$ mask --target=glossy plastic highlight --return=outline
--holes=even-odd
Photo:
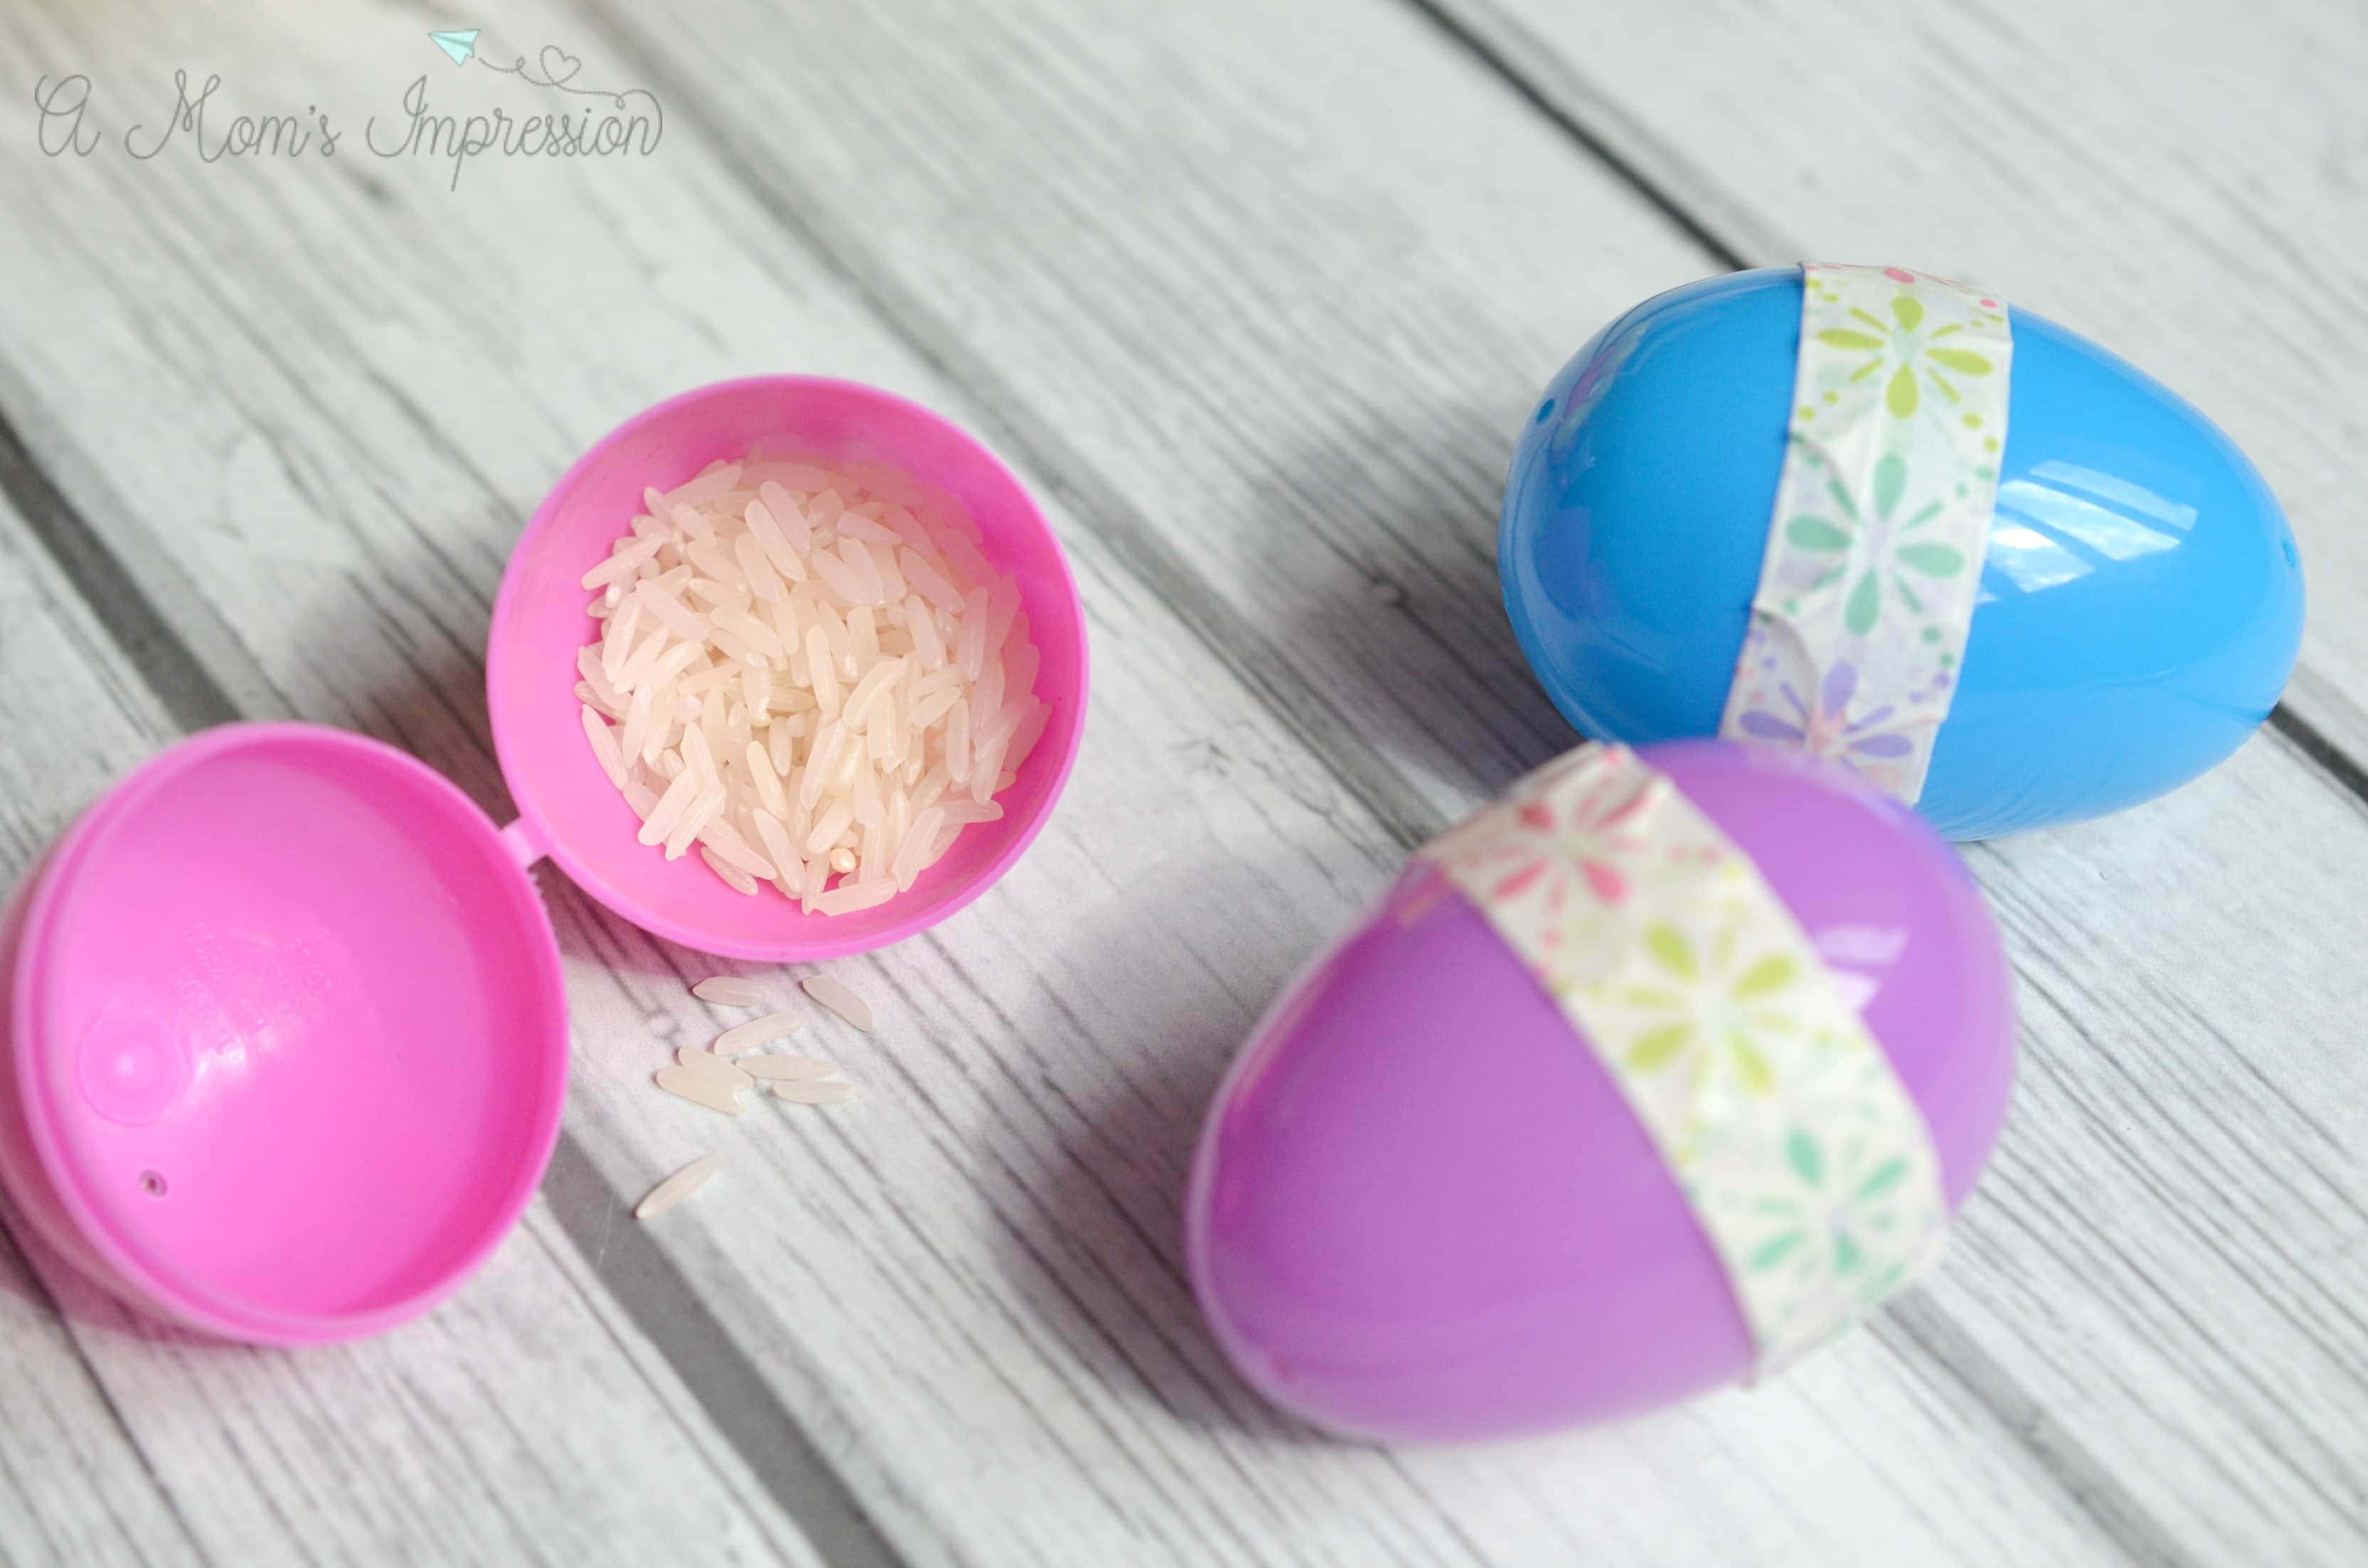
[[[1263,1018],[1215,1097],[1194,1164],[1186,1220],[1188,1265],[1209,1322],[1237,1367],[1269,1397],[1321,1426],[1357,1436],[1407,1441],[1493,1437],[1634,1415],[1740,1379],[1754,1352],[1730,1287],[1674,1180],[1592,1048],[1476,910],[1418,861]],[[1994,919],[1959,860],[1923,822],[1835,765],[1775,748],[1699,740],[1653,747],[1645,753],[1757,866],[1835,970],[1863,991],[1861,1013],[1928,1123],[1952,1210],[1962,1205],[1987,1159],[2007,1109],[2014,1062],[2010,979]]]

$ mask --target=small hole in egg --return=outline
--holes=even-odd
[[[165,1178],[157,1172],[150,1170],[142,1173],[139,1178],[139,1185],[142,1192],[153,1198],[162,1198],[168,1188]]]

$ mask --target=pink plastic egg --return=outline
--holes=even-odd
[[[566,1009],[558,949],[529,868],[547,854],[597,900],[651,933],[710,951],[783,962],[873,950],[931,926],[967,905],[1015,863],[1050,816],[1080,745],[1087,678],[1083,611],[1056,537],[1016,479],[980,444],[930,411],[874,388],[820,378],[775,375],[719,383],[670,399],[613,430],[562,479],[518,541],[493,612],[486,664],[493,740],[520,818],[502,827],[418,760],[364,737],[302,724],[226,725],[169,748],[90,805],[31,871],[0,917],[0,1188],[34,1233],[85,1278],[148,1315],[216,1336],[273,1345],[336,1341],[378,1333],[428,1310],[484,1262],[530,1199],[555,1145],[568,1069]],[[875,908],[833,918],[734,891],[694,859],[669,861],[635,838],[641,824],[586,744],[575,687],[576,653],[597,631],[581,583],[655,485],[670,486],[758,444],[834,463],[881,466],[952,506],[987,562],[1014,575],[1041,663],[1034,691],[1053,710],[1042,738],[998,798],[1006,815],[973,827],[906,892]]]
[[[1484,915],[1429,861],[1417,858],[1369,914],[1304,972],[1261,1022],[1218,1094],[1203,1132],[1188,1199],[1187,1247],[1195,1287],[1216,1335],[1247,1380],[1281,1405],[1339,1432],[1395,1440],[1475,1439],[1619,1417],[1749,1377],[1756,1344],[1718,1255],[1654,1142],[1591,1045]],[[2013,1054],[2009,978],[1994,920],[1960,860],[1918,817],[1839,768],[1790,752],[1690,740],[1638,752],[1750,861],[1851,1000],[1924,1125],[1948,1211],[1961,1206],[1990,1153],[2009,1100]]]
[[[370,739],[308,724],[243,724],[212,729],[154,757],[84,813],[62,836],[0,919],[0,1186],[30,1229],[85,1277],[149,1315],[220,1337],[274,1344],[321,1343],[376,1333],[427,1310],[483,1262],[532,1198],[558,1132],[569,1054],[560,954],[515,835],[503,833],[457,788],[416,759]]]
[[[759,376],[703,386],[644,411],[602,438],[556,485],[514,547],[493,612],[486,663],[489,719],[503,773],[521,813],[518,830],[594,897],[645,930],[700,950],[771,962],[807,961],[875,950],[929,928],[966,907],[1013,866],[1049,820],[1081,745],[1088,675],[1084,611],[1058,540],[1019,480],[976,439],[932,411],[874,387],[814,376]],[[737,460],[757,447],[843,465],[882,465],[945,496],[976,527],[979,552],[1015,579],[1041,664],[1033,690],[1053,716],[1010,786],[996,798],[1005,815],[965,830],[946,857],[886,904],[837,915],[806,915],[782,899],[740,895],[692,856],[669,862],[635,840],[641,824],[586,745],[572,672],[576,653],[600,628],[586,612],[581,574],[603,559],[648,484],[678,484],[714,460]]]

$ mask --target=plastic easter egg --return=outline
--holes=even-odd
[[[2269,713],[2295,662],[2303,615],[2302,574],[2286,518],[2254,469],[2228,438],[2192,407],[2121,359],[2044,319],[2010,310],[2011,373],[1986,541],[1961,660],[1917,804],[1946,836],[1966,840],[2102,814],[2164,793],[2226,758]],[[1787,457],[1804,298],[1801,268],[1750,271],[1688,285],[1642,303],[1607,326],[1554,380],[1517,446],[1504,501],[1498,559],[1508,612],[1531,665],[1563,713],[1587,736],[1637,744],[1719,733],[1771,534],[1771,506]],[[1957,390],[1933,382],[1925,391],[1936,409]]]
[[[481,1267],[535,1195],[558,1135],[568,1070],[567,1013],[559,950],[519,841],[424,763],[369,738],[311,724],[220,726],[167,749],[96,801],[62,835],[0,916],[0,1177],[12,1212],[81,1277],[151,1317],[212,1336],[276,1346],[331,1343],[383,1332],[430,1309]]]
[[[1214,1334],[1246,1378],[1280,1404],[1331,1430],[1397,1441],[1494,1437],[1634,1414],[1764,1372],[1736,1288],[1674,1167],[1597,1048],[1493,923],[1424,853],[1269,1011],[1236,1062],[1209,1112],[1187,1199],[1190,1275]],[[2009,1101],[2013,1053],[2009,977],[1992,915],[1954,855],[1916,815],[1837,765],[1781,748],[1689,740],[1636,752],[1758,869],[1886,1060],[1930,1140],[1937,1199],[1954,1212],[1987,1161]],[[1849,1244],[1849,1231],[1813,1202],[1799,1235],[1776,1237],[1757,1255]],[[1848,1174],[1841,1156],[1793,1151],[1790,1162],[1812,1185],[1873,1190],[1884,1178]],[[1716,1044],[1737,1048],[1729,1014]]]
[[[486,661],[492,735],[519,819],[501,827],[426,765],[370,739],[307,724],[226,725],[173,746],[108,791],[68,827],[0,912],[0,1199],[76,1274],[148,1316],[217,1337],[263,1344],[320,1344],[380,1333],[430,1309],[481,1267],[534,1195],[556,1142],[568,1069],[566,1005],[558,949],[529,868],[547,854],[596,899],[654,934],[715,952],[781,961],[873,950],[961,910],[1016,862],[1048,819],[1080,746],[1087,677],[1083,612],[1057,540],[1022,488],[990,453],[939,415],[877,389],[822,378],[769,375],[702,387],[647,410],[605,437],[563,478],[517,543],[493,610]],[[837,463],[886,465],[965,517],[982,555],[1016,577],[1053,720],[999,801],[1007,808],[887,904],[834,918],[734,892],[693,859],[669,860],[635,839],[641,823],[586,744],[575,660],[594,630],[581,582],[654,483],[669,485],[763,442]]]

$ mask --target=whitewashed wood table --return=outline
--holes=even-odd
[[[664,394],[735,372],[828,370],[903,390],[982,432],[1044,499],[1079,573],[1097,657],[1087,752],[1053,826],[1008,882],[940,931],[838,971],[879,1006],[880,1032],[835,1042],[867,1096],[849,1111],[714,1121],[648,1087],[665,1050],[707,1028],[683,982],[715,966],[610,919],[546,869],[576,1018],[570,1112],[551,1176],[521,1230],[450,1306],[379,1341],[294,1355],[197,1346],[150,1333],[0,1237],[0,1560],[9,1563],[506,1562],[567,1563],[2332,1563],[2368,1561],[2368,538],[2355,527],[2368,440],[2368,35],[2352,1],[1918,6],[1848,0],[1808,17],[1736,0],[1253,0],[504,3],[461,16],[390,6],[28,0],[0,12],[0,876],[9,880],[107,779],[183,733],[243,716],[354,725],[417,753],[502,812],[479,687],[488,602],[509,541],[554,476],[602,430]],[[1178,1194],[1204,1098],[1262,1003],[1419,840],[1572,739],[1525,672],[1497,608],[1490,540],[1510,435],[1551,369],[1618,308],[1695,275],[1806,256],[1901,261],[1981,281],[2119,349],[2190,395],[2247,445],[2294,514],[2316,600],[2302,669],[2272,726],[2205,781],[2125,816],[1974,850],[2019,971],[2023,1063],[2012,1125],[1943,1268],[1875,1324],[1775,1383],[1611,1429],[1488,1449],[1382,1451],[1314,1437],[1237,1385],[1197,1323],[1178,1259]],[[438,57],[425,31],[460,28],[663,104],[663,141],[645,156],[442,158],[400,144],[415,76],[438,108],[539,112],[538,87]],[[653,1227],[625,1218],[631,1195],[709,1147],[730,1178]],[[338,152],[222,152],[236,113],[333,121]],[[173,134],[174,73],[222,77],[202,124]],[[36,83],[83,77],[80,120],[33,107]]]

